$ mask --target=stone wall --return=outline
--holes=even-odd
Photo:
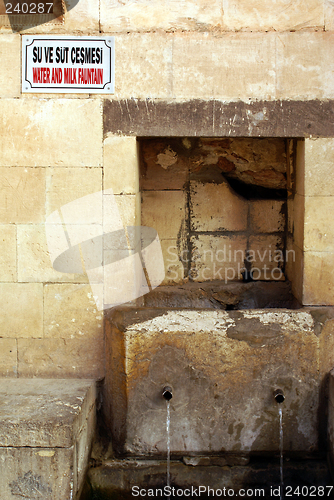
[[[334,95],[333,29],[334,17],[332,0],[285,1],[242,1],[188,2],[79,0],[78,4],[65,14],[63,23],[42,25],[20,32],[7,26],[0,29],[0,153],[0,248],[1,376],[44,376],[103,377],[104,359],[102,315],[96,310],[86,276],[61,274],[52,268],[46,246],[44,223],[47,216],[62,205],[79,197],[110,187],[114,190],[124,221],[129,225],[140,224],[137,145],[130,111],[140,98],[146,116],[155,122],[151,104],[166,101],[180,104],[196,98],[201,102],[223,100],[227,103],[243,99],[245,106],[258,100],[263,103],[259,112],[248,111],[240,123],[231,120],[229,134],[236,135],[236,127],[245,122],[247,126],[242,135],[261,136],[261,127],[268,126],[275,137],[277,130],[269,115],[270,103],[276,100],[295,100],[296,115],[288,114],[288,123],[305,129],[305,191],[297,192],[294,203],[295,222],[310,235],[303,244],[297,235],[293,244],[301,256],[291,277],[299,296],[308,304],[333,304],[333,241],[328,207],[333,195],[331,172],[333,149],[333,139],[308,139],[314,130],[300,110],[305,104],[314,110],[312,124],[322,124],[325,119],[320,110]],[[21,33],[76,35],[115,35],[115,95],[108,97],[84,94],[21,94]],[[113,104],[130,125],[125,132],[119,124],[109,128],[110,116],[105,113]],[[154,124],[156,136],[163,127],[176,136],[177,120],[169,121],[167,116]],[[215,114],[209,112],[208,122],[215,135],[221,130]],[[186,126],[196,131],[187,135],[200,133],[198,125],[189,121]],[[284,125],[279,136],[293,135]],[[285,107],[278,101],[276,112]],[[325,161],[319,161],[319,152],[324,155]],[[67,7],[71,7],[71,0],[66,0]]]

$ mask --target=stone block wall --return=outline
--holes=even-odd
[[[286,212],[286,142],[282,139],[180,139],[161,139],[140,140],[142,163],[140,181],[142,193],[142,224],[156,229],[162,241],[166,275],[164,284],[179,283],[190,280],[201,282],[210,280],[235,281],[242,280],[244,275],[251,272],[253,280],[284,280]]]
[[[332,0],[285,1],[263,0],[200,2],[193,0],[185,2],[139,1],[80,0],[74,8],[72,0],[66,0],[67,11],[62,23],[41,25],[20,31],[7,25],[0,28],[0,308],[0,376],[45,376],[102,377],[104,373],[104,356],[102,315],[96,308],[86,276],[59,273],[52,268],[47,249],[44,228],[45,219],[52,211],[77,198],[110,187],[114,190],[124,221],[129,225],[140,224],[140,201],[138,179],[137,133],[131,109],[143,104],[143,117],[155,122],[147,133],[157,136],[163,126],[170,135],[177,135],[178,121],[154,120],[151,102],[183,103],[195,99],[205,104],[209,100],[207,119],[213,131],[201,135],[226,137],[220,130],[210,106],[219,101],[265,102],[258,113],[250,111],[241,119],[236,113],[229,125],[229,135],[236,136],[239,124],[245,123],[244,136],[261,137],[261,127],[270,125],[269,104],[276,100],[279,115],[283,100],[295,100],[313,106],[317,99],[323,102],[334,98],[333,60],[333,38],[334,16]],[[21,38],[22,34],[115,36],[115,94],[109,97],[85,94],[21,94]],[[303,244],[298,239],[293,243],[300,256],[295,282],[305,303],[334,303],[331,259],[333,255],[330,224],[331,183],[332,139],[309,139],[305,141],[305,192],[297,190],[294,203],[296,218],[304,217],[302,227],[309,235]],[[175,224],[184,219],[184,196],[178,185],[171,185],[165,203],[176,211]],[[111,131],[105,109],[113,103],[129,125],[127,131],[118,124]],[[171,233],[162,234],[163,247],[178,238],[174,228],[166,226]],[[189,135],[201,134],[198,125],[188,121]],[[254,225],[258,228],[258,204],[252,210]],[[194,194],[209,186],[194,183],[192,189]],[[286,124],[301,123],[298,111]],[[181,170],[174,179],[177,184],[184,174]],[[316,288],[314,275],[321,278]],[[307,134],[313,134],[313,121]],[[264,234],[273,232],[268,225]],[[325,161],[319,161],[319,154],[324,155]]]
[[[333,180],[333,139],[318,138],[298,141],[295,170],[295,179],[294,194],[288,205],[290,216],[290,231],[293,235],[293,247],[296,254],[295,264],[289,270],[288,275],[295,285],[295,294],[303,304],[316,305],[332,305],[334,300],[333,245],[334,241],[332,219],[333,195],[334,191]]]

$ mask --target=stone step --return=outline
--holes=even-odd
[[[76,500],[80,495],[87,469],[91,447],[96,425],[96,384],[94,380],[62,379],[14,379],[2,378],[0,382],[0,484],[1,498],[8,500],[16,500],[20,498],[56,500]]]

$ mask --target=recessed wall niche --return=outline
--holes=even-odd
[[[287,196],[291,189],[290,175],[293,164],[294,141],[278,138],[185,138],[139,138],[140,158],[140,187],[142,199],[142,224],[155,228],[158,232],[163,250],[166,271],[165,284],[180,284],[188,281],[203,282],[218,280],[226,282],[235,281],[281,281],[286,279],[286,264],[293,256],[293,251],[287,248]]]

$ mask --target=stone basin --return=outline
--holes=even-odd
[[[110,311],[106,321],[107,373],[104,390],[104,417],[112,437],[114,450],[119,456],[166,457],[166,402],[161,395],[164,385],[171,385],[173,392],[171,407],[171,456],[176,457],[188,455],[243,455],[277,453],[279,446],[279,428],[278,405],[272,395],[277,388],[284,390],[285,400],[282,404],[285,453],[317,453],[326,450],[327,416],[327,387],[328,375],[334,364],[334,316],[332,308],[273,308],[226,310],[223,301],[220,309],[176,307],[169,303],[167,307],[158,307],[158,299],[147,296],[154,306],[137,308],[125,307]],[[172,301],[163,292],[160,301]]]

